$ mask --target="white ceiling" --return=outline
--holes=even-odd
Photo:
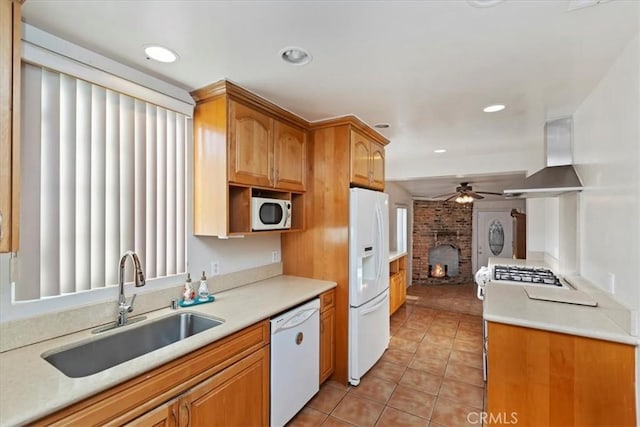
[[[569,0],[507,0],[491,8],[473,8],[465,1],[188,1],[28,0],[22,9],[25,22],[190,90],[227,78],[312,121],[353,113],[368,123],[389,122],[392,128],[380,132],[392,140],[387,149],[387,176],[417,195],[435,195],[442,180],[424,179],[441,176],[453,177],[453,188],[461,181],[485,180],[476,190],[499,191],[509,173],[531,171],[542,166],[544,121],[572,114],[601,78],[628,41],[640,31],[640,1],[617,0],[567,13]],[[143,46],[159,43],[177,52],[181,60],[171,65],[145,60]],[[279,57],[279,50],[291,45],[309,49],[314,61],[304,66],[288,66]],[[483,106],[498,102],[508,105],[506,110],[492,114],[482,113]],[[449,150],[444,155],[433,154],[438,147]],[[454,178],[462,173],[467,179]]]

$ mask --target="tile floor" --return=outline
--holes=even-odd
[[[471,425],[467,420],[467,413],[482,411],[484,403],[484,383],[482,373],[482,333],[481,304],[478,316],[463,312],[476,310],[472,285],[463,285],[467,291],[462,291],[460,285],[450,290],[450,294],[459,293],[456,300],[459,304],[451,304],[447,307],[456,311],[429,307],[431,294],[444,291],[417,285],[409,288],[407,303],[391,317],[391,340],[389,348],[378,363],[365,375],[357,387],[347,386],[331,381],[325,383],[317,394],[296,416],[287,426],[293,427],[302,426],[462,426]]]

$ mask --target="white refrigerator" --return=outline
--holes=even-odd
[[[349,271],[349,382],[353,385],[358,385],[361,378],[380,358],[389,344],[390,334],[389,311],[389,253],[388,230],[389,224],[388,197],[385,193],[356,188],[351,188],[350,193]]]

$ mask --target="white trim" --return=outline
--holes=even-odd
[[[50,34],[28,24],[23,24],[22,56],[23,60],[73,76],[110,89],[163,107],[183,114],[192,117],[195,103],[188,91],[146,74]]]

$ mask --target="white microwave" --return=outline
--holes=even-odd
[[[266,198],[256,197],[251,197],[251,212],[252,230],[256,231],[265,230],[289,229],[291,226],[291,202],[287,200]]]

